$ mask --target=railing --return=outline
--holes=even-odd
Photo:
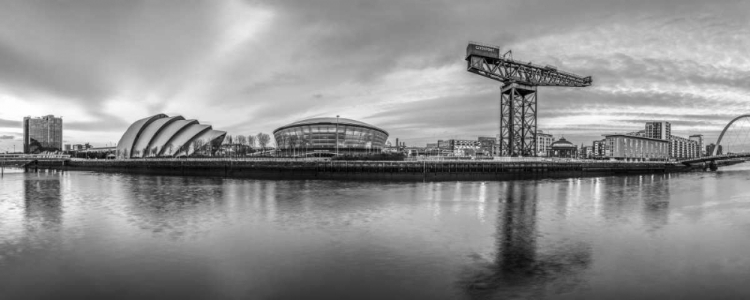
[[[43,154],[0,154],[0,159],[70,159],[70,155],[65,155]]]
[[[185,161],[214,161],[218,162],[233,161],[263,161],[286,162],[313,161],[330,161],[330,158],[311,157],[289,158],[267,157],[241,157],[239,158],[216,157],[212,158],[142,158],[120,159],[98,159],[98,161],[121,161],[128,162],[126,161],[140,162],[162,162]],[[97,161],[97,159],[72,158],[73,161]]]
[[[484,158],[480,159],[472,159],[469,157],[431,157],[412,157],[405,159],[408,161],[435,161],[458,162],[538,162],[562,162],[585,163],[608,163],[625,164],[636,163],[640,164],[647,163],[658,164],[671,163],[667,161],[636,161],[614,160],[581,159],[573,158],[536,157],[496,157],[489,159]]]
[[[731,154],[725,154],[721,155],[711,156],[698,157],[689,159],[681,160],[680,163],[701,162],[705,161],[720,160],[725,160],[741,158],[750,158],[750,153],[733,153]]]

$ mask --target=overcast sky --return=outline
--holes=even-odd
[[[499,83],[467,72],[464,57],[467,42],[471,40],[500,45],[503,52],[512,49],[515,59],[553,65],[562,70],[593,77],[594,85],[586,88],[539,88],[538,128],[578,143],[589,143],[604,133],[640,130],[649,119],[671,121],[674,135],[704,134],[711,140],[732,117],[750,110],[750,1],[622,1],[600,0],[560,1],[363,1],[353,0],[245,1],[236,0],[176,1],[64,1],[0,0],[0,152],[19,143],[23,116],[63,115],[65,143],[90,142],[98,146],[117,141],[132,121],[158,113],[194,118],[233,135],[266,132],[303,118],[339,115],[379,126],[413,146],[443,138],[472,138],[499,133]]]

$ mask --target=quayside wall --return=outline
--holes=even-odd
[[[699,169],[676,164],[647,162],[639,163],[628,163],[603,161],[597,162],[518,162],[496,161],[327,161],[281,160],[180,159],[134,159],[130,160],[72,160],[64,162],[50,162],[40,161],[26,167],[33,169],[79,170],[167,175],[208,176],[266,179],[325,179],[348,180],[373,180],[439,181],[474,180],[504,180],[579,177],[602,176],[621,174],[636,174],[686,172]]]

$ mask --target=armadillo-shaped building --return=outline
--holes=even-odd
[[[196,120],[187,120],[181,116],[170,117],[164,114],[159,114],[141,119],[130,125],[117,144],[117,159],[124,159],[154,157],[173,157],[188,156],[197,151],[211,152],[217,149],[224,139],[226,132],[213,130],[211,125],[202,125]]]

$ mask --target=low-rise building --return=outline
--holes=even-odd
[[[542,130],[537,130],[536,138],[537,156],[549,156],[550,152],[550,147],[554,140],[553,135],[544,133]]]
[[[714,150],[716,150],[716,145],[713,143],[712,143],[706,146],[706,156],[710,156],[714,155]],[[723,150],[721,145],[719,145],[718,148],[716,155],[720,155],[723,154]]]
[[[668,160],[670,151],[670,144],[668,140],[650,138],[646,137],[635,136],[624,134],[611,134],[605,136],[604,144],[605,150],[605,156],[611,158],[621,160]]]
[[[550,146],[550,150],[549,155],[550,157],[569,158],[576,158],[578,154],[578,147],[565,139],[563,136],[560,140],[553,142]]]
[[[703,135],[699,134],[694,134],[696,135],[691,135],[690,134],[689,139],[695,141],[698,145],[698,155],[699,157],[706,156],[705,147],[704,142]]]
[[[670,158],[681,159],[685,159],[699,157],[700,150],[699,145],[697,141],[677,136],[672,135],[669,140],[670,148]]]
[[[605,149],[606,144],[605,139],[601,140],[597,140],[593,141],[592,148],[592,154],[593,158],[601,158],[606,156],[606,152]]]
[[[484,155],[487,156],[496,156],[496,152],[494,150],[497,143],[497,139],[494,137],[480,137],[482,136],[478,137],[479,147],[479,152]]]

